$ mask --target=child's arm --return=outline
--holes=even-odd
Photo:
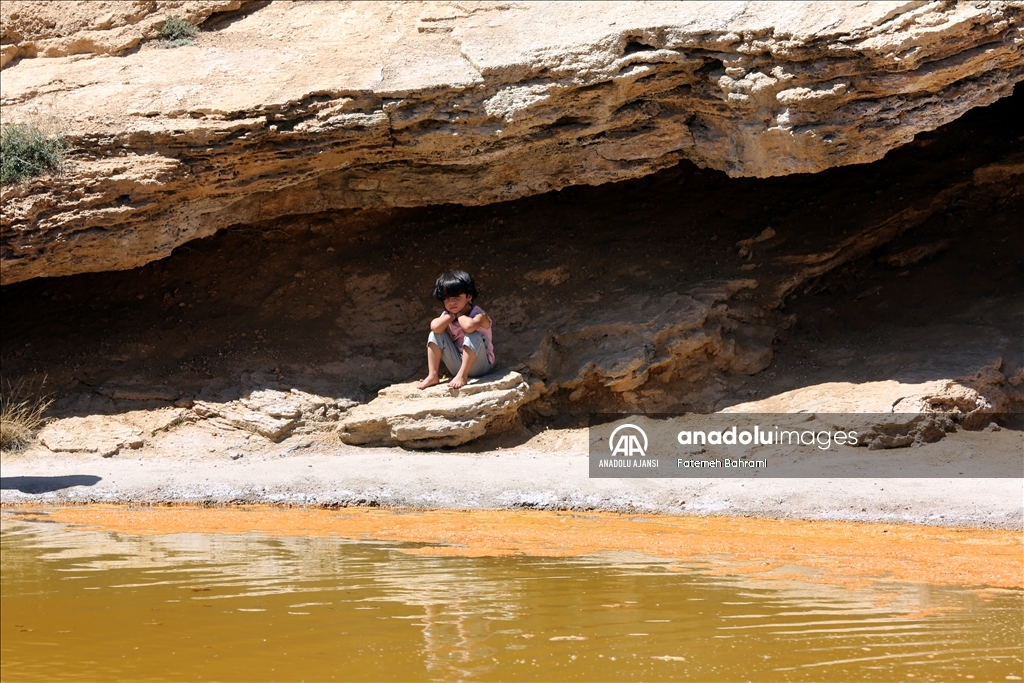
[[[431,331],[437,334],[443,333],[451,322],[455,319],[455,316],[446,311],[439,316],[431,321],[430,326]]]
[[[470,333],[475,331],[480,328],[487,329],[491,328],[491,321],[485,312],[482,311],[476,315],[472,317],[465,315],[459,317],[459,324],[465,333]]]

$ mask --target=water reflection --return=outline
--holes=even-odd
[[[1022,621],[1020,591],[972,591],[893,583],[847,586],[810,583],[800,567],[781,568],[770,575],[737,575],[719,560],[663,561],[628,553],[609,553],[573,558],[478,558],[423,556],[413,544],[365,543],[333,538],[214,534],[134,535],[26,521],[5,512],[2,523],[3,679],[186,678],[237,680],[364,679],[477,680],[597,679],[812,680],[827,678],[938,680],[967,675],[1004,680],[1021,672]]]

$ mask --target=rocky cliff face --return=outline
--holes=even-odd
[[[336,441],[434,447],[509,427],[467,447],[485,450],[551,427],[579,427],[598,412],[806,411],[934,414],[939,422],[908,419],[878,437],[895,447],[939,438],[951,428],[1013,427],[1024,404],[1024,354],[1020,341],[1020,301],[1024,299],[1024,245],[1018,228],[1024,207],[1024,86],[1014,96],[975,110],[875,162],[786,177],[735,179],[685,162],[642,178],[601,187],[579,186],[496,205],[329,211],[236,225],[137,269],[25,281],[0,288],[4,324],[0,360],[6,386],[41,387],[55,399],[39,447],[62,453],[200,452],[247,459],[257,446],[278,457]],[[408,387],[425,375],[427,324],[440,307],[429,295],[439,271],[461,266],[478,278],[481,304],[493,320],[499,370],[496,385],[455,396]]]
[[[645,175],[687,159],[738,177],[783,175],[871,161],[927,131],[1008,94],[1024,74],[1023,2],[781,3],[276,3],[206,2],[56,3],[4,2],[2,103],[5,122],[41,120],[63,130],[73,149],[65,173],[2,189],[2,282],[135,267],[166,256],[176,247],[225,227],[338,209],[492,203],[578,184],[597,184]],[[164,50],[152,37],[170,15],[184,16],[206,28],[192,46]]]

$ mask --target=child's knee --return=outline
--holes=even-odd
[[[472,332],[464,335],[463,344],[463,348],[472,351],[474,354],[479,355],[486,352],[486,339],[480,332]]]

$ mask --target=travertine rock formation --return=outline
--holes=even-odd
[[[350,400],[328,398],[296,390],[286,391],[271,389],[261,389],[252,392],[247,396],[237,400],[224,402],[196,401],[193,406],[193,413],[197,418],[213,420],[214,425],[255,433],[272,441],[278,441],[293,432],[296,428],[317,423],[332,423],[338,419],[339,415],[355,404]]]
[[[2,189],[2,282],[137,266],[167,255],[177,246],[230,225],[340,208],[492,203],[581,183],[596,184],[640,176],[685,159],[740,177],[809,172],[873,160],[914,137],[1005,95],[1024,77],[1023,2],[454,3],[179,3],[139,3],[139,13],[101,3],[76,5],[74,22],[49,4],[4,2],[4,121],[42,120],[64,130],[73,150],[65,175]],[[163,17],[177,13],[195,20],[239,5],[237,16],[215,15],[194,46],[163,50],[153,41],[111,57],[154,33]]]
[[[73,417],[50,424],[39,435],[40,442],[53,452],[96,453],[103,457],[111,457],[124,448],[140,448],[144,443],[141,430],[113,418],[97,415],[91,415],[84,417]]]
[[[413,448],[436,448],[463,444],[506,426],[514,420],[521,406],[536,398],[541,390],[540,385],[529,385],[519,373],[511,371],[497,371],[475,379],[457,391],[450,390],[443,384],[423,390],[417,389],[414,383],[396,385],[382,389],[374,400],[352,409],[342,417],[339,426],[340,439],[345,443],[356,445],[402,446]]]
[[[54,57],[88,54],[97,55],[122,53],[138,46],[142,41],[156,38],[168,17],[175,16],[197,25],[216,13],[235,11],[244,4],[244,0],[25,0],[4,3],[0,8],[0,69],[17,58]]]
[[[150,444],[153,438],[187,423],[201,425],[200,430],[209,433],[258,435],[271,442],[276,442],[293,435],[307,434],[334,429],[339,418],[350,408],[356,405],[354,401],[321,396],[297,390],[257,389],[240,398],[231,400],[185,400],[176,407],[167,405],[172,396],[158,389],[125,385],[98,389],[96,393],[115,401],[104,408],[122,409],[116,414],[94,413],[82,417],[76,416],[54,419],[39,433],[40,443],[52,452],[93,453],[106,457],[114,456],[126,449],[137,449]],[[132,404],[136,409],[122,410]]]
[[[571,390],[570,399],[577,402],[593,389],[606,388],[632,402],[641,397],[656,404],[665,382],[682,378],[692,382],[703,380],[720,370],[752,375],[770,364],[775,329],[744,315],[744,307],[730,300],[737,292],[758,288],[758,281],[748,280],[708,282],[683,294],[670,293],[659,296],[640,294],[627,297],[566,331],[549,335],[531,359],[530,371],[545,381],[549,391]]]

